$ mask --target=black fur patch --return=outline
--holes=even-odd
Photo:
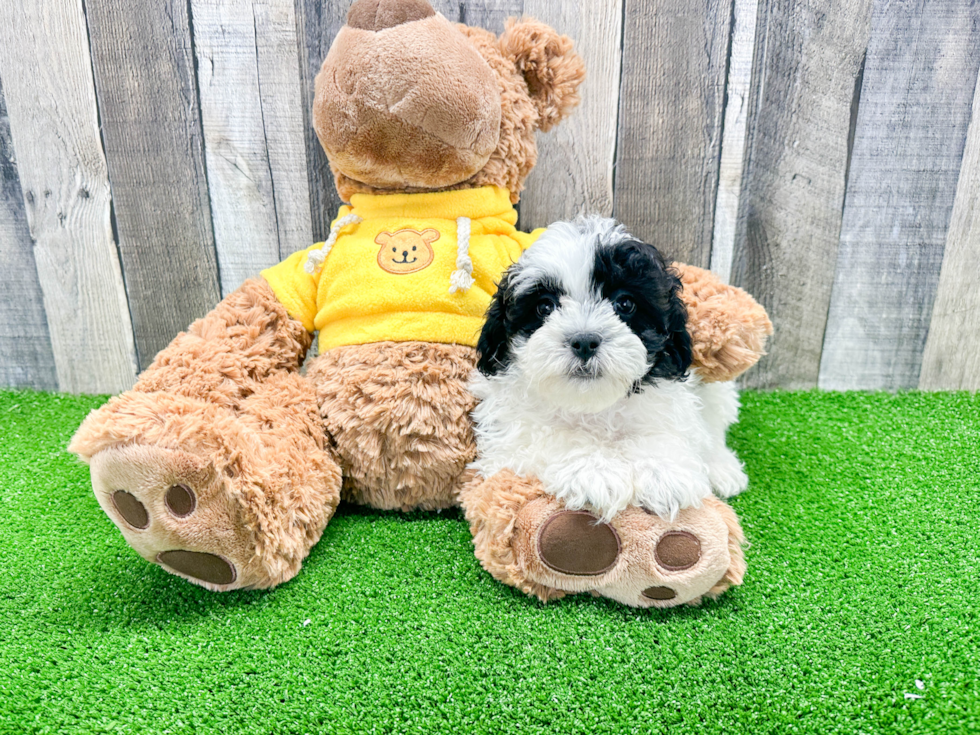
[[[510,348],[512,339],[520,336],[529,337],[542,325],[546,317],[539,312],[539,306],[547,302],[557,305],[563,291],[557,283],[547,281],[539,283],[515,296],[508,281],[509,270],[502,279],[488,309],[485,324],[481,332],[477,347],[479,358],[477,366],[481,373],[491,376],[507,368],[513,358]]]
[[[649,384],[660,378],[683,378],[692,363],[692,348],[687,326],[687,310],[680,297],[682,285],[676,274],[668,268],[661,254],[653,245],[631,240],[608,247],[597,248],[592,278],[595,287],[604,298],[614,303],[623,296],[631,297],[636,309],[631,315],[619,316],[639,338],[646,348],[652,366],[640,382]]]

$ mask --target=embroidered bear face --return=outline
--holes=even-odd
[[[434,259],[434,251],[430,244],[439,239],[440,234],[436,229],[429,228],[420,232],[412,229],[402,229],[393,233],[380,232],[374,241],[381,246],[377,258],[378,265],[387,272],[398,275],[414,273],[422,270],[430,265]]]

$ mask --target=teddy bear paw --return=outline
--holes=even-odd
[[[520,557],[533,581],[569,592],[590,591],[632,606],[665,608],[683,604],[696,604],[722,582],[733,562],[729,541],[729,529],[716,508],[685,509],[672,523],[639,508],[627,508],[606,524],[590,512],[551,508],[552,502],[542,499],[529,504],[518,521]]]
[[[741,583],[745,569],[742,531],[732,509],[712,495],[703,499],[700,506],[682,509],[672,522],[636,506],[623,510],[606,523],[588,509],[569,509],[555,497],[545,493],[538,479],[519,476],[507,469],[485,479],[477,476],[464,487],[459,497],[473,536],[475,554],[484,568],[499,580],[546,601],[572,593],[590,592],[636,607],[664,607],[699,603],[704,595],[716,597],[730,587]]]
[[[68,449],[89,463],[93,489],[100,505],[133,548],[146,559],[183,578],[214,591],[271,587],[295,576],[338,505],[341,485],[341,469],[327,446],[312,386],[298,374],[283,372],[270,376],[242,401],[237,411],[185,396],[134,391],[122,394],[91,414],[76,433]]]
[[[128,544],[146,560],[159,565],[170,572],[214,591],[223,591],[264,585],[265,577],[239,510],[225,486],[229,478],[219,476],[212,464],[184,451],[131,444],[102,450],[92,458],[90,466],[93,488],[100,506],[122,533]]]

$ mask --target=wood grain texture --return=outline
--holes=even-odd
[[[203,156],[201,126],[187,3],[179,0],[85,0],[105,150],[111,178],[117,234],[136,340],[138,361],[141,369],[179,332],[212,308],[220,298],[215,250]]]
[[[734,0],[734,22],[726,86],[726,99],[711,250],[710,267],[726,284],[730,280],[743,168],[745,145],[759,0]]]
[[[972,115],[946,242],[936,298],[923,357],[919,388],[927,390],[980,390],[980,276],[980,78],[979,76],[972,104]]]
[[[733,0],[625,0],[622,77],[615,184],[615,214],[635,235],[658,247],[671,258],[704,267],[709,265],[724,107],[724,94]]]
[[[620,79],[622,12],[622,0],[604,0],[586,3],[555,3],[548,0],[525,0],[525,13],[546,23],[573,39],[577,51],[585,61],[587,76],[580,89],[582,101],[569,117],[548,133],[538,135],[539,162],[528,178],[521,200],[521,227],[527,230],[581,214],[611,215],[613,210],[613,167],[616,144],[616,125]]]
[[[838,262],[818,384],[829,389],[909,388],[917,386],[966,136],[980,57],[980,4],[950,0],[932,3],[919,0],[912,2],[879,3],[875,6],[843,216]]]
[[[473,0],[451,1],[443,0],[433,3],[433,7],[455,21],[491,30],[498,35],[504,31],[506,19],[513,17],[521,17],[524,13],[549,23],[536,10],[543,10],[545,5],[552,6],[565,6],[565,3],[545,2],[538,0],[535,4],[535,12],[529,9],[530,3],[526,0]],[[456,7],[457,17],[451,17],[452,7]],[[575,3],[569,7],[575,10]],[[597,0],[582,5],[591,4]]]
[[[345,23],[347,12],[352,3],[346,0],[295,0],[295,12],[299,45],[303,119],[312,228],[312,239],[316,242],[325,240],[329,233],[330,225],[341,203],[326,156],[318,140],[312,124],[312,109],[315,89],[314,80],[335,36]]]
[[[232,292],[246,279],[279,262],[284,256],[313,244],[302,112],[296,27],[292,0],[191,0],[208,183],[222,294]]]
[[[745,386],[807,388],[817,384],[826,317],[832,289],[845,188],[851,111],[859,87],[859,73],[870,30],[871,0],[800,2],[796,0],[762,0],[759,12],[755,58],[754,86],[751,96],[739,217],[733,249],[732,282],[750,292],[766,307],[775,326],[766,357],[742,379]]]
[[[12,139],[34,251],[37,274],[41,286],[59,387],[64,391],[95,393],[122,391],[135,382],[133,335],[110,217],[110,188],[99,136],[98,116],[81,0],[47,0],[43,3],[0,3],[0,67]]]
[[[43,302],[43,297],[34,259],[33,248],[10,133],[10,127],[2,87],[0,85],[0,387],[29,387],[42,390],[57,390],[57,377]]]

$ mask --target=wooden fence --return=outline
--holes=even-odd
[[[980,2],[968,0],[437,0],[432,4],[448,18],[501,31],[506,17],[527,13],[573,37],[589,68],[581,107],[571,120],[540,140],[540,160],[520,205],[525,229],[582,212],[610,213],[676,259],[710,267],[760,298],[777,327],[768,356],[744,380],[753,387],[978,389],[980,379],[980,188]],[[172,337],[250,275],[323,237],[338,205],[326,161],[310,128],[311,81],[350,4],[345,0],[7,0],[0,4],[0,384],[93,393],[123,391]]]

